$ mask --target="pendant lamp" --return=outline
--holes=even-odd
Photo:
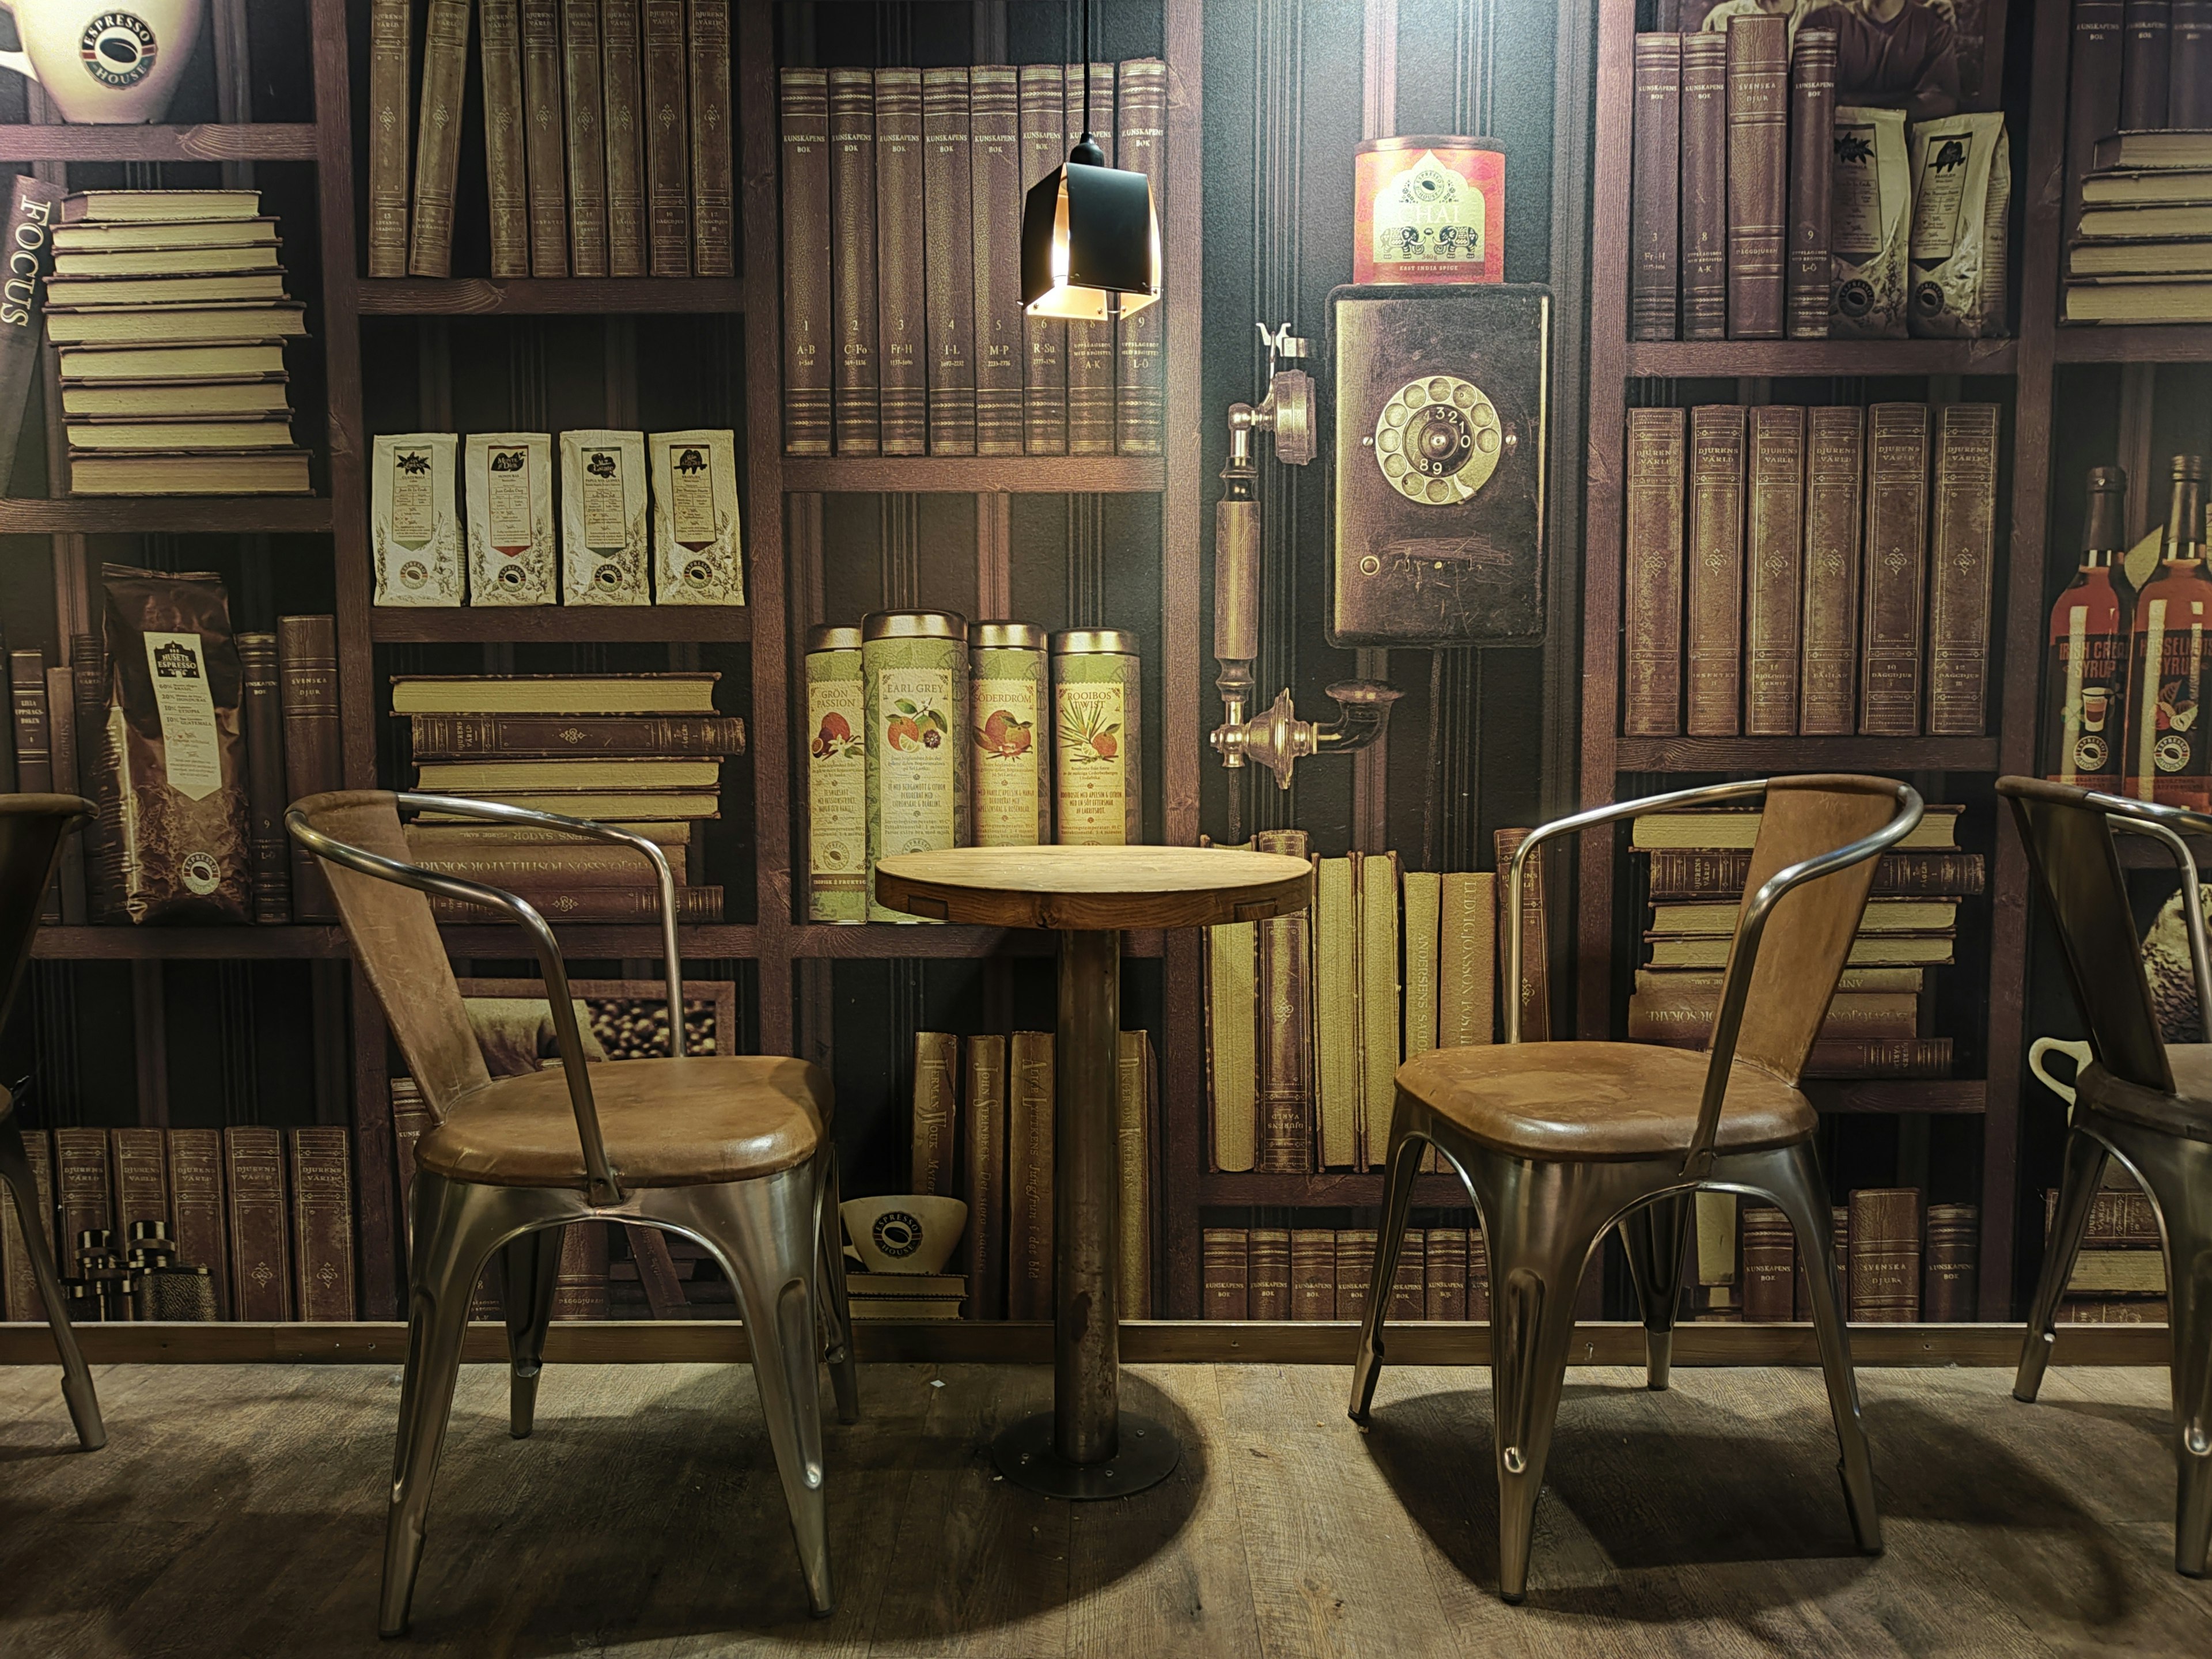
[[[1021,270],[1023,299],[1028,314],[1100,321],[1132,315],[1158,298],[1162,254],[1149,179],[1141,173],[1110,168],[1089,130],[1090,0],[1085,0],[1084,40],[1085,126],[1066,162],[1035,184],[1027,193],[1022,226]]]

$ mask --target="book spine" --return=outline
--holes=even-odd
[[[2133,131],[2160,131],[2168,125],[2172,39],[2170,0],[2125,0],[2120,130]]]
[[[1307,913],[1300,912],[1258,923],[1257,981],[1259,1019],[1256,1068],[1258,1167],[1267,1171],[1310,1173],[1316,1168],[1314,1138],[1315,1081],[1313,1070],[1316,1001],[1310,975],[1310,926]],[[1308,837],[1302,830],[1270,830],[1255,837],[1255,849],[1303,860],[1307,856]]]
[[[55,1252],[62,1277],[76,1277],[79,1235],[89,1231],[112,1231],[112,1212],[106,1132],[97,1128],[65,1127],[52,1130],[56,1227]]]
[[[1908,1188],[1858,1189],[1850,1194],[1850,1318],[1856,1322],[1913,1322],[1918,1318],[1920,1295],[1921,1237],[1918,1190]]]
[[[1818,1078],[1944,1078],[1951,1074],[1954,1050],[1950,1038],[1886,1039],[1863,1036],[1831,1036],[1825,1026],[1808,1054],[1805,1075]]]
[[[533,904],[551,921],[562,924],[659,922],[660,914],[659,887],[629,888],[575,883],[556,878],[548,881],[505,883],[507,890]],[[725,919],[725,889],[719,885],[679,887],[676,893],[676,919],[680,925],[718,924]],[[429,901],[433,915],[441,922],[484,925],[498,921],[500,914],[462,900],[432,895]]]
[[[1290,1233],[1284,1229],[1253,1228],[1246,1237],[1246,1317],[1254,1321],[1283,1322],[1291,1316]]]
[[[59,215],[64,191],[55,185],[27,175],[13,178],[7,228],[9,265],[4,291],[0,291],[0,492],[4,492],[15,462],[34,374],[40,368],[41,331],[40,321],[41,277],[51,270],[50,241],[52,226]]]
[[[1359,995],[1361,1093],[1358,1123],[1359,1161],[1364,1168],[1379,1167],[1385,1158],[1395,1096],[1395,1077],[1401,1060],[1400,913],[1397,855],[1388,852],[1365,854],[1358,860]]]
[[[1073,454],[1110,454],[1114,451],[1115,419],[1114,325],[1104,321],[1069,320],[1066,325],[1067,453]],[[1088,128],[1109,167],[1115,166],[1114,136],[1114,65],[1094,64],[1090,72]],[[1064,89],[1066,100],[1066,128],[1072,145],[1085,128],[1084,65],[1073,64],[1066,67]]]
[[[975,365],[969,89],[966,68],[926,69],[922,76],[924,290],[927,351],[928,453],[938,455],[975,454]]]
[[[213,1285],[217,1319],[231,1317],[231,1282],[222,1189],[222,1150],[221,1132],[214,1129],[173,1129],[167,1132],[168,1200],[172,1236],[180,1263],[208,1267]]]
[[[422,869],[517,890],[532,883],[565,887],[633,889],[641,891],[656,890],[653,873],[643,858],[626,848],[586,843],[574,848],[522,847],[479,849],[425,848],[410,836],[410,861]],[[683,889],[686,850],[681,847],[665,849],[679,890]]]
[[[1686,623],[1688,644],[1687,731],[1692,736],[1733,736],[1738,734],[1742,656],[1744,468],[1746,411],[1741,405],[1701,405],[1690,411],[1690,505]]]
[[[909,1191],[924,1194],[948,1194],[951,1189],[956,1136],[958,1037],[948,1034],[920,1031],[915,1037],[914,1074],[910,1128]]]
[[[43,653],[36,649],[9,652],[10,692],[18,788],[23,793],[52,793],[47,690]]]
[[[471,16],[470,0],[429,0],[425,29],[419,122],[416,139],[410,249],[406,269],[414,276],[443,277],[450,273],[454,204]]]
[[[410,92],[410,0],[372,0],[369,15],[368,226],[368,275],[374,278],[405,276],[408,264],[409,119]]]
[[[1986,731],[2000,410],[1992,404],[1952,404],[1942,408],[1936,424],[1929,562],[1928,732],[1937,736],[1980,736]]]
[[[1123,454],[1156,456],[1164,453],[1165,275],[1162,272],[1163,291],[1156,301],[1119,320],[1116,447]],[[1119,65],[1116,96],[1116,166],[1122,170],[1143,174],[1148,180],[1156,223],[1164,215],[1167,65],[1157,58],[1127,60]]]
[[[1522,827],[1492,831],[1494,866],[1498,872],[1498,924],[1500,939],[1496,959],[1502,964],[1507,957],[1503,945],[1505,928],[1518,925],[1522,934],[1522,975],[1519,990],[1521,1041],[1542,1042],[1549,1039],[1549,943],[1541,856],[1533,857],[1524,869],[1520,916],[1516,919],[1505,915],[1510,860],[1530,831]]]
[[[1328,1321],[1335,1318],[1336,1296],[1335,1271],[1336,1237],[1333,1230],[1298,1229],[1290,1232],[1290,1318],[1295,1321]]]
[[[1419,1230],[1407,1230],[1403,1233],[1399,1257],[1393,1279],[1388,1316],[1391,1321],[1419,1321],[1425,1316],[1425,1235]]]
[[[877,169],[877,255],[879,315],[881,434],[884,454],[919,456],[927,449],[927,392],[928,352],[924,249],[922,100],[920,70],[879,68],[875,73]]]
[[[1795,1271],[1795,1248],[1790,1223],[1784,1212],[1772,1206],[1744,1207],[1740,1218],[1743,1281],[1742,1311],[1745,1321],[1757,1322],[1787,1322],[1792,1318]]]
[[[1467,1316],[1468,1229],[1461,1228],[1433,1228],[1427,1231],[1424,1254],[1425,1283],[1424,1317],[1431,1321],[1464,1321]]]
[[[1258,1125],[1258,1027],[1266,1016],[1257,997],[1255,923],[1221,925],[1207,930],[1206,986],[1207,1051],[1212,1168],[1240,1173],[1255,1168]]]
[[[6,732],[0,735],[0,793],[12,794],[19,792],[15,750],[12,739],[13,702],[11,662],[3,641],[0,641],[0,702],[6,706],[8,725]]]
[[[697,715],[572,717],[558,715],[466,714],[410,715],[411,753],[416,761],[599,756],[611,757],[699,758],[738,756],[746,752],[746,732],[743,717]]]
[[[735,228],[732,102],[730,79],[732,37],[729,0],[689,0],[691,209],[694,270],[702,276],[727,276],[735,272]]]
[[[50,1203],[23,1203],[11,1192],[0,1194],[0,1318],[13,1322],[44,1322],[47,1316],[29,1254],[29,1229],[37,1230],[52,1256]],[[52,1180],[46,1138],[41,1131],[20,1131],[36,1194],[50,1194]]]
[[[1249,1318],[1248,1246],[1245,1229],[1208,1229],[1201,1231],[1202,1316],[1209,1321],[1242,1321]]]
[[[562,60],[560,27],[560,0],[518,0],[521,49],[525,151],[529,209],[531,275],[538,278],[568,275],[564,103],[562,85]],[[397,0],[404,16],[406,0]]]
[[[133,1222],[169,1222],[164,1131],[157,1127],[119,1127],[110,1130],[109,1166],[112,1182],[112,1210],[114,1249],[119,1257],[126,1251]]]
[[[480,46],[489,210],[491,276],[495,278],[517,278],[530,276],[530,224],[519,0],[480,0]]]
[[[640,0],[602,0],[601,27],[608,273],[615,277],[640,276],[647,273],[645,162],[641,112],[643,106]]]
[[[2081,216],[2082,179],[2090,170],[2096,141],[2119,130],[2123,73],[2124,0],[2074,0],[2066,143],[2064,245],[2071,245]]]
[[[1010,1045],[1008,1164],[1008,1318],[1021,1320],[1051,1319],[1054,1316],[1054,1036],[1045,1032],[1015,1032]]]
[[[599,0],[562,0],[562,42],[566,113],[567,210],[570,273],[578,276],[605,276],[608,273],[604,100],[599,30]]]
[[[1791,68],[1790,206],[1785,290],[1785,331],[1790,338],[1824,338],[1828,331],[1832,137],[1837,96],[1838,35],[1825,28],[1800,30],[1793,49]]]
[[[1806,429],[1805,410],[1796,405],[1762,405],[1749,410],[1744,731],[1750,735],[1794,735],[1798,725],[1799,632],[1803,588],[1802,559]]]
[[[1625,569],[1626,630],[1624,653],[1623,732],[1631,736],[1672,736],[1680,733],[1684,576],[1683,512],[1687,487],[1686,412],[1680,408],[1656,407],[1628,410]]]
[[[286,800],[343,787],[342,732],[339,721],[335,617],[325,616],[289,616],[279,617],[276,638],[278,689],[283,738]],[[291,910],[295,923],[328,924],[338,920],[328,883],[314,855],[295,842],[291,848]]]
[[[1439,993],[1438,971],[1442,917],[1442,877],[1436,872],[1407,871],[1402,876],[1403,905],[1404,1001],[1403,1057],[1409,1060],[1437,1047]]]
[[[1980,894],[1984,886],[1984,862],[1981,854],[1961,853],[1915,852],[1884,854],[1876,862],[1870,896],[1876,897],[1960,896]],[[1708,850],[1668,849],[1650,853],[1647,882],[1648,896],[1654,900],[1740,896],[1748,876],[1750,850]]]
[[[1699,33],[1684,37],[1681,78],[1680,266],[1682,335],[1686,339],[1719,339],[1729,333],[1727,35]]]
[[[1490,1280],[1486,1236],[1480,1231],[1471,1231],[1468,1236],[1467,1290],[1468,1318],[1473,1322],[1488,1322],[1491,1316]]]
[[[1638,340],[1672,340],[1676,335],[1680,281],[1680,182],[1682,167],[1682,38],[1675,33],[1638,33],[1633,44],[1633,116],[1631,218],[1630,337]]]
[[[1978,1210],[1973,1205],[1929,1205],[1925,1224],[1925,1285],[1923,1300],[1923,1317],[1930,1323],[1971,1322],[1975,1316],[1978,1255]]]
[[[120,809],[108,729],[106,676],[101,634],[74,635],[71,644],[80,791],[97,809],[82,833],[87,866],[88,908],[92,921],[105,921],[120,914],[123,903],[119,874],[119,840],[114,830]],[[12,771],[12,750],[0,743],[0,752],[5,752]]]
[[[275,634],[246,631],[235,635],[241,668],[241,725],[246,748],[249,822],[253,874],[254,921],[264,925],[283,925],[290,921],[291,846],[283,822],[286,805],[283,717],[279,697],[276,640]]]
[[[783,361],[784,445],[787,453],[820,456],[830,453],[834,336],[831,316],[829,118],[826,71],[817,69],[786,69],[780,71],[784,274]]]
[[[879,300],[878,289],[876,139],[873,72],[862,68],[829,70],[828,93],[832,319],[836,355],[833,368],[834,447],[839,454],[877,454],[881,449],[878,372]]]
[[[691,232],[688,151],[690,125],[686,89],[687,65],[684,0],[644,0],[642,59],[649,271],[653,276],[683,276],[690,274]]]
[[[46,671],[52,774],[56,793],[81,796],[76,735],[73,671],[68,666],[58,666]],[[57,881],[62,924],[73,927],[84,925],[88,913],[84,840],[80,833],[68,833],[63,837]]]
[[[1453,1048],[1491,1043],[1495,1032],[1497,910],[1497,877],[1490,873],[1452,872],[1443,876],[1439,965],[1438,1047]]]
[[[2167,125],[2173,130],[2201,131],[2212,127],[2212,0],[2172,0]]]
[[[1788,144],[1787,21],[1779,16],[1747,15],[1730,19],[1728,39],[1728,303],[1729,338],[1777,338],[1784,332]]]
[[[2137,1190],[2100,1190],[2093,1198],[2088,1224],[2083,1238],[2084,1246],[2108,1248],[2122,1247],[2160,1248],[2162,1238],[2157,1216],[2148,1195]],[[2045,1235],[2046,1241],[2055,1221],[2055,1212],[2059,1196],[2058,1188],[2048,1188],[2045,1194]]]
[[[573,1224],[561,1230],[561,1241],[550,1317],[559,1321],[606,1319],[610,1310],[610,1274],[611,1228],[600,1223]],[[652,1230],[630,1229],[632,1239]],[[647,1282],[641,1270],[641,1282]]]
[[[1024,389],[1023,311],[1020,295],[1019,246],[1023,201],[1017,71],[1010,66],[984,65],[969,69],[970,212],[975,440],[977,455],[1014,455],[1023,453]]]
[[[1921,404],[1876,404],[1869,410],[1863,570],[1864,586],[1862,631],[1860,734],[1912,737],[1920,733],[1927,551],[1927,489],[1929,453],[1929,409]]]
[[[1066,324],[1059,319],[1024,315],[1024,448],[1029,454],[1063,454],[1066,453]],[[1031,186],[1064,163],[1068,146],[1063,131],[1065,71],[1059,64],[1024,64],[1018,72],[1023,180]]]
[[[1152,1310],[1152,1282],[1151,1121],[1155,1104],[1154,1066],[1148,1033],[1140,1030],[1118,1032],[1116,1139],[1120,1256],[1117,1297],[1121,1319],[1149,1319]],[[1283,1264],[1285,1304],[1279,1317],[1287,1317],[1287,1238],[1285,1235]]]
[[[1855,404],[1816,407],[1808,411],[1799,730],[1807,734],[1847,735],[1855,730],[1862,485],[1864,466],[1862,412]]]
[[[1362,1082],[1358,1060],[1358,943],[1356,868],[1351,858],[1318,860],[1314,900],[1314,1017],[1318,1163],[1309,1167],[1342,1169],[1356,1167],[1359,1152],[1358,1134]]]
[[[294,1249],[294,1304],[298,1319],[312,1322],[349,1322],[356,1317],[353,1206],[349,1130],[343,1126],[316,1126],[289,1131],[289,1182]]]
[[[965,1196],[969,1213],[963,1243],[969,1284],[969,1317],[996,1320],[1006,1317],[1007,1259],[1008,1090],[1007,1039],[1001,1036],[978,1036],[966,1040],[965,1093],[968,1103]]]
[[[285,1322],[294,1317],[293,1285],[285,1188],[284,1151],[279,1129],[255,1126],[234,1126],[223,1130],[230,1253],[233,1265],[234,1318],[252,1322]]]

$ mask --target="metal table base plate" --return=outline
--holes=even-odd
[[[1024,1419],[1001,1433],[992,1446],[995,1465],[1004,1477],[1019,1486],[1056,1498],[1083,1500],[1123,1497],[1151,1487],[1168,1477],[1179,1462],[1180,1445],[1172,1431],[1155,1419],[1123,1410],[1118,1419],[1118,1450],[1114,1457],[1096,1464],[1079,1465],[1066,1462],[1054,1449],[1054,1413],[1048,1410]]]

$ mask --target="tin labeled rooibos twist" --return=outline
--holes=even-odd
[[[1097,629],[1066,631],[1053,636],[1055,804],[1059,842],[1070,845],[1139,844],[1143,839],[1140,754],[1140,664],[1133,635],[1121,629]]]

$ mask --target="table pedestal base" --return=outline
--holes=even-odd
[[[1048,1410],[1024,1419],[1001,1433],[992,1446],[995,1466],[1006,1480],[1026,1489],[1058,1498],[1079,1500],[1121,1498],[1151,1487],[1168,1477],[1179,1462],[1181,1446],[1171,1431],[1156,1419],[1134,1413],[1121,1411],[1118,1422],[1118,1451],[1112,1458],[1092,1464],[1074,1464],[1062,1458],[1054,1448],[1055,1414]]]

